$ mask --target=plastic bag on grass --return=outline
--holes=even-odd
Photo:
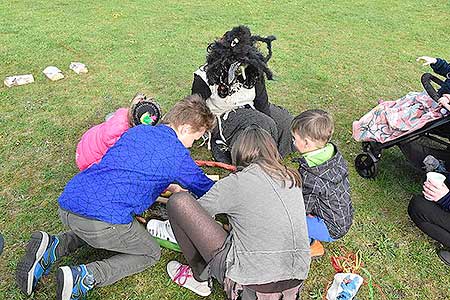
[[[350,300],[354,298],[363,282],[363,278],[360,275],[352,273],[336,273],[333,282],[331,286],[328,290],[326,298],[328,300]]]

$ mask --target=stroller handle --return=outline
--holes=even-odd
[[[438,93],[431,83],[432,81],[440,86],[444,83],[441,79],[440,79],[432,74],[428,73],[424,73],[421,77],[421,81],[423,86],[425,90],[432,99],[437,102],[440,97]]]

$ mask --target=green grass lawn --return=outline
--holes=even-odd
[[[294,114],[310,108],[320,108],[330,111],[336,120],[335,141],[349,162],[355,216],[353,228],[345,238],[326,247],[325,257],[312,263],[310,274],[303,293],[303,299],[320,299],[326,286],[334,277],[329,257],[343,249],[362,252],[365,267],[381,287],[387,299],[450,299],[450,268],[441,263],[435,253],[436,245],[413,226],[406,212],[408,202],[412,194],[420,192],[422,177],[409,166],[398,150],[385,151],[380,167],[380,175],[374,180],[365,180],[359,177],[353,167],[353,161],[361,146],[351,139],[351,124],[376,104],[376,99],[396,99],[410,91],[421,91],[420,75],[429,69],[415,62],[416,56],[429,55],[450,59],[449,1],[388,0],[368,1],[361,0],[347,1],[184,1],[16,1],[0,1],[0,80],[11,75],[33,73],[36,83],[13,88],[0,87],[0,231],[5,235],[6,247],[0,259],[0,299],[24,299],[14,284],[14,271],[32,231],[43,230],[54,233],[64,229],[57,215],[57,198],[68,180],[78,172],[74,162],[76,144],[84,131],[103,120],[105,115],[119,107],[128,105],[129,100],[138,90],[155,96],[165,111],[189,92],[194,70],[204,62],[206,45],[237,24],[248,24],[257,35],[275,34],[279,39],[273,44],[274,54],[270,63],[277,80],[267,84],[271,102],[287,107]],[[165,265],[169,260],[182,257],[164,249],[161,261],[151,269],[122,280],[112,286],[92,290],[88,299],[197,299],[196,295],[171,283],[165,271]],[[33,299],[53,299],[55,294],[55,282],[53,273],[40,283]],[[86,248],[63,260],[62,264],[80,264],[101,257],[102,253]],[[57,82],[49,82],[41,72],[49,64],[62,68],[66,78]],[[90,72],[82,77],[67,69],[71,61],[80,61],[88,65]],[[372,298],[368,286],[362,286],[357,299],[383,299],[376,289]],[[195,158],[208,158],[205,149],[192,151]],[[224,299],[224,294],[217,288],[209,299]]]

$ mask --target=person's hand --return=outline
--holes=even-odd
[[[439,101],[438,99],[439,104],[449,111],[450,111],[450,94],[444,94],[440,99],[439,97]]]
[[[422,65],[425,66],[436,63],[437,61],[437,59],[432,57],[426,56],[421,56],[417,58],[416,61],[421,62],[419,61],[424,61]]]
[[[181,187],[180,185],[176,184],[170,184],[167,188],[166,190],[171,192],[174,193],[182,192],[186,192],[187,190]]]
[[[446,195],[449,191],[448,187],[443,183],[439,186],[435,186],[434,184],[429,181],[425,181],[423,187],[423,194],[426,199],[432,201],[437,201],[439,200]]]

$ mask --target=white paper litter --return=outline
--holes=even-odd
[[[206,174],[207,177],[213,181],[217,182],[218,181],[220,180],[220,176],[219,175],[211,174]]]
[[[63,75],[61,70],[54,66],[47,66],[43,71],[43,72],[46,76],[48,78],[53,81],[59,80],[64,78],[64,75]]]
[[[25,75],[18,75],[14,76],[6,77],[4,81],[4,84],[8,87],[23,85],[27,84],[32,83],[34,82],[34,78],[32,74],[27,74]]]
[[[88,70],[85,64],[78,62],[71,62],[70,66],[68,67],[76,73],[79,74],[84,73],[88,73]]]

